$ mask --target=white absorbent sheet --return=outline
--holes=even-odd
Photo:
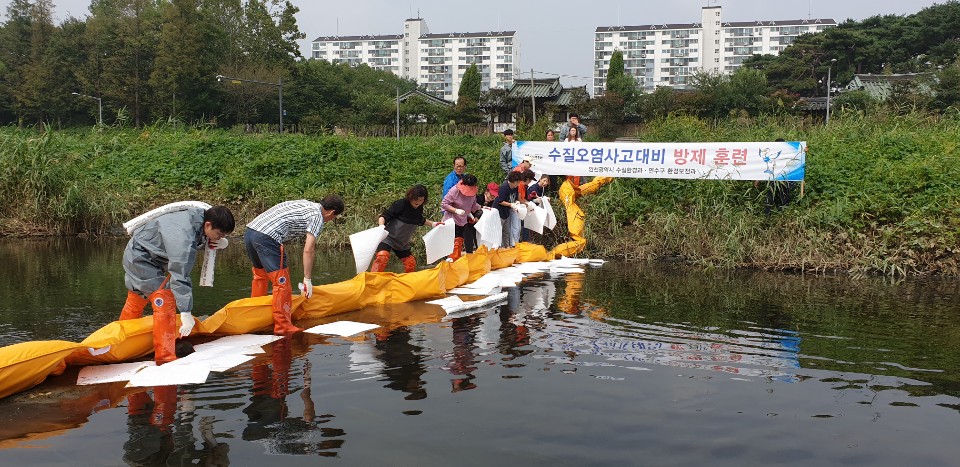
[[[465,310],[478,308],[482,307],[506,300],[508,295],[506,292],[502,292],[478,300],[463,302],[459,304],[450,304],[442,306],[447,314],[456,313]]]
[[[128,387],[145,387],[179,385],[192,384],[201,384],[206,382],[210,371],[206,366],[192,365],[173,365],[168,363],[160,366],[147,367],[134,374],[127,386]]]
[[[547,197],[542,197],[542,206],[546,214],[546,218],[544,222],[544,226],[549,229],[553,230],[557,222],[557,219],[554,210]]]
[[[531,230],[539,234],[542,234],[547,216],[547,212],[542,208],[534,203],[528,203],[529,211],[524,221],[523,227]]]
[[[491,249],[495,249],[500,247],[502,242],[502,228],[500,220],[499,213],[496,209],[484,206],[482,215],[475,225],[479,244],[484,245]]]
[[[81,369],[78,375],[77,385],[87,385],[108,383],[124,381],[128,381],[139,371],[148,367],[155,366],[155,362],[150,361],[144,362],[133,362],[103,365],[99,365],[87,366]]]
[[[349,321],[336,321],[338,322],[329,323],[316,326],[304,330],[304,332],[316,334],[339,335],[337,336],[347,337],[362,333],[380,327],[379,325],[374,324]]]
[[[353,252],[355,260],[357,274],[366,271],[370,264],[375,254],[379,243],[389,235],[384,226],[378,226],[373,228],[352,234],[349,237],[351,248]]]
[[[455,234],[455,220],[451,218],[444,221],[443,225],[433,228],[422,237],[426,251],[426,260],[428,264],[432,264],[438,260],[448,256],[453,253]]]

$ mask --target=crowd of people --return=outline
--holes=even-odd
[[[226,236],[234,230],[236,223],[232,212],[225,206],[203,207],[190,205],[155,214],[133,230],[123,257],[127,298],[120,315],[120,320],[141,318],[148,302],[154,311],[154,354],[157,365],[170,362],[190,351],[177,346],[176,338],[189,336],[194,326],[191,272],[201,251],[226,247]],[[443,216],[438,222],[424,216],[424,206],[429,199],[427,187],[419,184],[408,189],[404,197],[391,204],[376,221],[388,233],[379,245],[370,269],[375,272],[385,271],[392,254],[398,256],[406,273],[416,271],[417,263],[411,249],[412,238],[418,227],[428,224],[435,228],[451,218],[455,226],[454,250],[449,258],[456,261],[464,252],[471,253],[479,246],[475,223],[484,215],[498,215],[502,230],[501,247],[512,247],[531,234],[523,228],[520,212],[531,204],[541,204],[544,192],[552,183],[549,175],[537,177],[531,169],[531,160],[526,156],[514,167],[512,154],[514,131],[503,131],[504,144],[500,151],[500,164],[504,172],[503,180],[481,184],[475,175],[467,173],[467,159],[459,155],[453,159],[453,169],[443,180],[440,206]],[[288,335],[302,330],[291,323],[292,285],[285,247],[289,242],[303,238],[301,294],[310,299],[313,290],[312,275],[317,239],[324,225],[344,212],[344,202],[338,195],[330,195],[317,202],[306,200],[284,201],[270,208],[247,223],[243,239],[252,270],[251,297],[265,296],[272,285],[272,314],[275,335]],[[560,127],[559,136],[562,141],[581,141],[587,130],[576,114],[571,114],[570,121]],[[554,141],[557,133],[549,129],[545,135],[546,141]],[[574,184],[578,177],[568,177]],[[176,313],[180,312],[179,329]]]

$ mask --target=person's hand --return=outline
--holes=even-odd
[[[475,223],[477,219],[476,218],[473,214],[474,213],[468,213],[468,222],[471,223]]]
[[[304,296],[308,299],[312,297],[313,290],[312,279],[308,278],[304,278],[303,281],[299,284],[299,288],[302,296]]]
[[[460,216],[464,215],[465,211],[463,209],[457,208],[454,211],[455,214],[459,216]]]
[[[228,239],[225,237],[216,241],[212,240],[208,240],[208,248],[212,250],[214,249],[218,250],[226,248],[229,244]]]
[[[193,317],[191,312],[182,312],[180,313],[182,324],[179,329],[180,337],[185,337],[189,336],[193,329],[195,324],[195,321]]]
[[[519,212],[520,208],[520,204],[519,202],[515,202],[511,204],[511,209],[512,209],[517,212]]]

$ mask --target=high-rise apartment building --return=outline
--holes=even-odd
[[[594,91],[598,96],[604,93],[610,58],[616,49],[623,53],[625,72],[634,78],[638,86],[647,93],[659,86],[668,86],[680,89],[689,87],[693,74],[702,71],[712,73],[729,73],[740,67],[744,60],[756,54],[768,54],[777,55],[801,34],[820,32],[837,24],[833,19],[809,19],[777,21],[723,22],[720,6],[702,7],[700,22],[687,24],[655,24],[636,26],[599,26],[595,32]]]
[[[508,88],[513,82],[514,72],[519,65],[519,48],[514,31],[467,33],[430,33],[426,23],[422,18],[412,18],[404,21],[404,33],[400,35],[360,36],[320,36],[312,42],[311,58],[327,60],[332,63],[365,64],[371,67],[391,72],[401,77],[414,80],[433,95],[449,100],[456,100],[463,75],[472,64],[476,64],[481,75],[481,89],[485,91],[494,88]]]

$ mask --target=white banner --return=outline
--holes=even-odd
[[[805,172],[806,142],[649,143],[645,142],[569,142],[517,141],[514,146],[513,159],[516,164],[528,155],[532,160],[532,168],[535,172],[556,175],[602,176],[640,178],[803,181]]]

